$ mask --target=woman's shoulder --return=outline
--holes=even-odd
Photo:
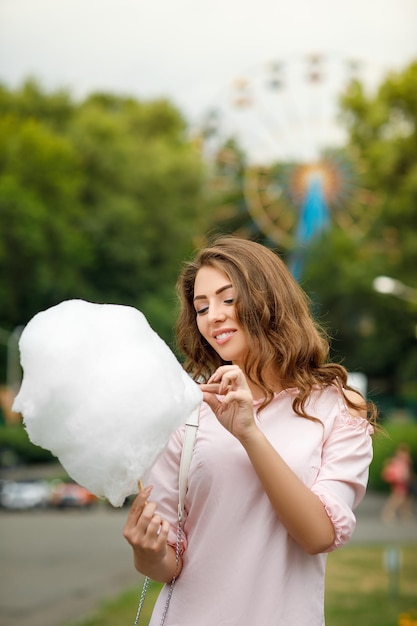
[[[314,410],[319,418],[323,421],[323,416],[327,416],[327,419],[332,421],[339,426],[345,425],[365,427],[368,423],[366,416],[366,402],[359,392],[352,390],[342,389],[336,384],[332,384],[324,387],[317,387],[313,389],[308,403],[309,408]],[[356,406],[350,406],[351,403]]]
[[[344,389],[344,399],[352,403],[354,406],[347,405],[349,412],[353,417],[357,417],[361,418],[366,419],[367,412],[366,407],[366,401],[360,393],[352,389]]]
[[[311,389],[309,397],[308,404],[314,406],[320,406],[321,408],[325,405],[329,407],[333,407],[337,408],[340,404],[340,401],[344,398],[337,386],[333,384],[322,386],[318,384]]]
[[[372,424],[367,420],[366,401],[360,393],[356,391],[347,389],[341,389],[336,385],[331,385],[321,392],[324,399],[331,402],[334,408],[332,412],[333,418],[333,428],[338,429],[346,429],[350,431],[362,432],[367,431],[371,436],[374,431]],[[350,403],[354,403],[352,407]]]

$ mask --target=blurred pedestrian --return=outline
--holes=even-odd
[[[410,452],[410,448],[408,444],[402,442],[397,448],[393,456],[385,461],[382,471],[382,478],[390,487],[390,493],[381,513],[382,521],[390,523],[397,519],[408,520],[412,518],[412,495],[411,490],[413,475],[413,466]]]

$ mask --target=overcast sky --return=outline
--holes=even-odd
[[[320,52],[326,55],[361,59],[371,66],[387,68],[401,68],[417,56],[417,0],[280,0],[0,0],[0,81],[13,88],[30,75],[36,77],[47,89],[65,87],[77,98],[97,89],[133,95],[138,98],[168,97],[177,104],[187,117],[195,118],[217,98],[224,85],[235,79],[250,68],[256,73],[261,66],[272,60],[287,62],[297,54]]]

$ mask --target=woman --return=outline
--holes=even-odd
[[[340,365],[327,363],[328,343],[310,315],[307,298],[277,254],[254,242],[224,236],[202,251],[184,269],[177,284],[181,307],[177,328],[178,345],[186,357],[185,368],[201,386],[204,400],[189,474],[180,558],[177,564],[175,549],[179,467],[183,430],[176,432],[150,472],[149,485],[134,501],[123,533],[133,548],[135,568],[157,581],[169,582],[174,575],[178,577],[165,624],[172,626],[320,626],[324,624],[324,580],[326,553],[347,542],[355,527],[354,509],[365,493],[372,452],[371,433],[376,410],[347,385],[347,373]],[[165,586],[154,610],[151,625],[159,624],[168,590]]]

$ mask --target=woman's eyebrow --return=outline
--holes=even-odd
[[[232,284],[228,284],[224,286],[223,286],[217,290],[216,290],[215,294],[217,295],[228,289],[233,287],[233,285]],[[207,296],[205,295],[199,295],[195,296],[193,301],[194,301],[201,299],[207,299]]]

